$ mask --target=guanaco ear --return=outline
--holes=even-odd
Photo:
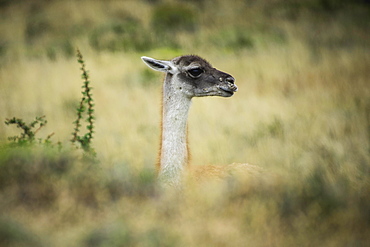
[[[177,69],[171,61],[160,60],[156,60],[156,59],[144,56],[141,57],[141,58],[145,64],[149,67],[154,70],[173,74],[177,72]]]

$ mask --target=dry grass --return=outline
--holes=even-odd
[[[3,9],[4,17],[0,29],[6,42],[13,41],[0,62],[0,120],[16,116],[30,122],[36,116],[46,115],[49,124],[38,134],[43,137],[54,131],[53,140],[63,142],[64,152],[60,153],[41,148],[27,149],[10,149],[2,143],[0,156],[0,244],[6,246],[72,246],[363,246],[368,243],[370,234],[370,182],[369,178],[370,122],[370,61],[368,28],[359,26],[360,21],[339,11],[331,15],[324,12],[317,20],[304,11],[293,21],[281,17],[289,8],[282,10],[279,15],[265,16],[265,2],[247,7],[245,19],[241,11],[242,1],[235,1],[235,5],[221,6],[223,1],[217,1],[217,6],[224,9],[225,29],[237,21],[239,25],[250,25],[255,46],[234,51],[214,46],[209,37],[218,37],[220,31],[205,21],[213,18],[219,21],[221,11],[210,10],[198,19],[203,28],[194,33],[179,33],[180,49],[153,49],[143,52],[121,52],[97,51],[91,47],[83,34],[73,38],[72,43],[82,50],[92,82],[96,116],[95,138],[93,144],[100,161],[96,164],[86,163],[78,158],[79,154],[69,149],[76,107],[80,98],[81,83],[79,67],[74,57],[64,56],[62,51],[52,58],[40,49],[54,33],[49,34],[30,45],[24,42],[23,32],[28,20],[23,14],[30,7],[26,4],[11,5]],[[231,98],[206,98],[194,99],[189,121],[190,143],[193,165],[226,164],[237,162],[248,162],[262,167],[275,175],[273,180],[257,178],[250,181],[228,181],[218,184],[207,184],[194,188],[190,185],[181,195],[161,194],[158,190],[153,173],[159,145],[160,98],[162,76],[148,71],[140,59],[141,54],[169,59],[182,53],[196,53],[206,58],[216,67],[233,75],[240,90]],[[71,3],[55,1],[44,7],[51,26],[56,27],[65,12],[71,12],[66,25],[85,23],[97,25],[107,20],[107,12],[116,14],[136,4],[132,0],[123,5],[112,0],[104,9],[100,3],[83,1]],[[154,6],[143,0],[132,14],[142,20],[144,26],[150,26],[148,14]],[[266,27],[270,21],[284,33],[286,41],[278,43]],[[19,130],[4,126],[0,131],[0,139],[3,143]],[[352,12],[361,14],[369,10],[353,7]],[[203,45],[197,46],[191,40],[204,41]],[[314,40],[312,33],[318,29]]]

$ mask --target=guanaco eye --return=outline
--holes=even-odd
[[[189,75],[193,78],[197,78],[201,76],[202,72],[203,73],[205,72],[200,68],[196,68],[188,70]]]

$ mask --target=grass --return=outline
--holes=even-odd
[[[4,125],[0,132],[0,246],[92,246],[268,246],[367,246],[370,234],[370,179],[370,135],[369,32],[364,20],[368,20],[368,5],[354,4],[343,9],[335,1],[302,1],[302,6],[295,1],[283,4],[277,1],[271,6],[267,0],[245,6],[245,1],[236,1],[232,4],[204,1],[196,8],[192,0],[187,7],[199,27],[181,30],[163,48],[153,33],[146,34],[151,40],[150,47],[122,51],[115,43],[114,50],[94,48],[88,39],[102,29],[110,38],[101,41],[127,41],[139,33],[148,32],[153,22],[150,14],[163,7],[152,1],[109,2],[103,7],[99,1],[62,2],[58,1],[36,6],[39,11],[33,12],[31,3],[8,4],[4,3],[2,12],[0,52],[0,120],[20,116],[26,124],[32,122],[36,116],[46,116],[48,123],[38,130],[36,137],[45,140],[53,132],[52,142],[61,142],[61,150],[48,146],[12,147],[6,138],[19,135],[19,129]],[[256,178],[249,181],[228,180],[219,184],[190,185],[181,195],[161,193],[157,186],[154,170],[159,145],[160,101],[162,75],[149,71],[140,59],[141,54],[168,60],[183,53],[195,53],[205,57],[217,68],[232,74],[240,90],[231,98],[194,98],[189,120],[189,139],[193,165],[215,164],[220,165],[236,162],[248,162],[262,167],[274,176],[274,180]],[[68,43],[80,47],[86,62],[94,92],[94,138],[92,142],[98,162],[83,159],[70,142],[81,94],[81,72],[74,56],[68,55]],[[127,36],[120,33],[129,12],[139,29]],[[37,29],[36,22],[49,28]],[[65,26],[58,24],[63,16]]]

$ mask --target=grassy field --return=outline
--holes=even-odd
[[[12,145],[6,138],[19,134],[21,129],[3,124],[0,130],[0,246],[366,246],[370,239],[370,13],[368,1],[293,0],[287,1],[184,1],[145,0],[139,1],[0,1],[0,119],[18,117],[29,123],[37,116],[45,115],[48,122],[37,134],[37,138],[45,139],[51,133],[55,147],[40,145],[22,146]],[[235,162],[247,162],[264,168],[274,178],[256,178],[246,181],[231,179],[215,184],[190,185],[180,194],[164,194],[158,189],[154,169],[159,147],[161,83],[164,75],[150,71],[142,62],[140,56],[144,55],[162,59],[169,59],[182,54],[197,54],[206,58],[217,68],[235,76],[239,91],[231,98],[194,98],[189,118],[189,141],[193,166],[210,164],[223,165]],[[90,76],[95,106],[95,133],[92,145],[97,154],[97,161],[83,159],[80,150],[75,150],[70,143],[81,93],[81,72],[76,57],[76,47],[82,52]],[[57,142],[63,147],[58,151]]]

